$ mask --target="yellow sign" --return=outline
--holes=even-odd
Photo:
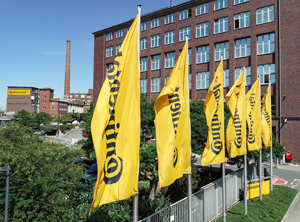
[[[30,95],[30,90],[8,90],[8,95]]]
[[[257,197],[259,197],[260,194],[259,189],[259,183],[257,183],[253,184],[247,185],[247,199],[251,199]],[[262,184],[262,195],[265,195],[270,193],[270,180],[266,180],[268,181],[263,181]]]

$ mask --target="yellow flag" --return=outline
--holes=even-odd
[[[191,167],[190,163],[191,153],[191,143],[189,105],[189,100],[187,56],[187,43],[186,43],[166,85],[161,92],[155,103],[156,116],[155,121],[157,145],[159,177],[161,187],[167,186],[173,183],[176,179],[181,177],[185,174],[191,173]]]
[[[269,84],[267,90],[261,102],[262,104],[261,114],[262,136],[263,141],[266,147],[272,146],[272,125],[271,102],[270,83]]]
[[[248,147],[248,151],[261,149],[261,127],[260,106],[260,77],[259,77],[251,88],[246,95],[246,112],[247,116],[248,132],[247,143]]]
[[[246,154],[246,132],[245,99],[245,76],[244,69],[235,83],[225,97],[226,103],[228,106],[231,113],[231,118],[229,119],[226,131],[226,140],[227,150],[230,158],[234,158],[234,157]]]
[[[90,213],[98,206],[103,204],[128,198],[138,193],[137,185],[138,181],[139,150],[140,134],[140,97],[139,74],[139,34],[140,10],[125,38],[112,66],[101,89],[92,119],[91,128],[92,136],[97,159],[98,173],[94,193],[94,197]]]
[[[204,111],[205,111],[208,128],[208,136],[205,148],[203,153],[201,162],[203,166],[205,166],[217,163],[221,163],[225,162],[224,137],[224,105],[223,82],[223,59],[219,65],[212,82],[210,85],[206,98],[204,106]]]

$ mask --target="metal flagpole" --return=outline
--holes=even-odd
[[[133,222],[138,222],[138,194],[137,194],[133,196]],[[138,12],[140,12],[139,16],[138,29],[138,56],[140,62],[140,44],[139,46],[140,42],[140,30],[141,14],[141,5],[136,6],[138,7]],[[139,169],[138,171],[137,173],[139,173]],[[140,65],[137,66],[140,67]],[[137,182],[138,184],[138,179]],[[137,167],[139,168],[139,166]],[[140,74],[139,75],[140,77]]]
[[[244,212],[246,216],[247,214],[247,186],[248,182],[247,177],[247,146],[246,133],[246,129],[245,132],[245,141],[246,145],[245,143],[246,154],[244,156]],[[245,125],[246,123],[246,118],[247,114],[246,109],[246,103],[244,100],[245,108]],[[244,90],[245,88],[246,82],[245,75],[244,78]],[[244,76],[245,74],[245,66],[243,67],[244,69]]]
[[[273,191],[273,186],[272,182],[273,174],[273,161],[272,146],[270,148],[270,191]],[[272,135],[273,137],[272,132],[272,111],[271,107],[269,107],[271,109],[269,109],[271,113],[270,112],[271,124],[270,122],[271,126],[270,128],[271,132],[271,143],[273,146],[272,139]],[[271,80],[269,77],[270,91],[269,90],[270,97],[270,106],[271,106]]]
[[[259,151],[259,189],[260,201],[262,201],[262,144],[261,147]],[[258,104],[261,104],[261,98],[260,100],[261,92],[261,83],[259,80],[259,95],[260,103]],[[260,113],[260,121],[261,119],[261,111]],[[261,125],[260,123],[260,127],[261,129]],[[261,76],[261,74],[258,75]],[[260,142],[261,144],[261,141]]]
[[[188,197],[188,221],[191,222],[192,222],[192,205],[191,201],[192,191],[192,174],[191,159],[190,161],[191,173],[187,175],[188,179],[188,191],[187,189]],[[187,52],[187,57],[186,63],[187,70],[188,68],[188,58],[188,35],[186,35]],[[188,77],[188,69],[186,75],[187,75],[187,77],[186,82],[187,80],[187,86],[188,88],[189,83],[188,85],[189,78]],[[189,99],[188,97],[188,101],[189,103]],[[186,89],[190,90],[189,89],[189,88]],[[189,91],[188,94],[189,96]],[[190,126],[191,128],[191,125]],[[191,133],[191,130],[190,131]],[[190,148],[191,150],[191,147]]]

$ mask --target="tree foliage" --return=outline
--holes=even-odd
[[[148,102],[148,101],[144,94],[141,94],[140,108],[141,110],[141,139],[140,137],[141,144],[145,144],[147,139],[151,138],[155,138],[155,128],[154,124],[155,114],[154,105],[155,101]]]

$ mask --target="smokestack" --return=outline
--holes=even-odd
[[[70,92],[70,40],[67,40],[67,44],[66,57],[66,62],[65,77],[65,81],[64,94],[64,98],[69,98]]]

